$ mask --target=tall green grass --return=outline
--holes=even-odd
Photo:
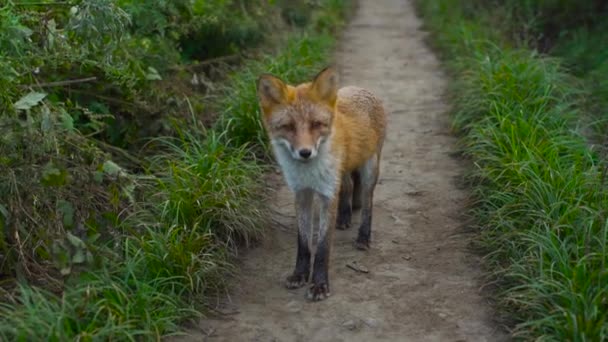
[[[590,95],[586,102],[586,109],[589,114],[588,121],[596,133],[595,139],[600,143],[606,143],[605,133],[608,128],[608,77],[608,49],[602,48],[608,44],[608,23],[600,22],[594,26],[587,25],[566,31],[563,36],[551,49],[551,54],[559,56],[573,73],[585,81],[585,86]]]
[[[233,270],[231,262],[241,241],[248,242],[259,237],[267,216],[261,200],[265,194],[258,181],[264,168],[254,163],[247,147],[230,147],[219,143],[215,133],[211,132],[204,138],[186,132],[178,141],[165,139],[160,142],[168,148],[165,156],[156,160],[153,167],[157,176],[149,180],[141,178],[140,182],[148,182],[146,190],[148,197],[136,214],[123,220],[121,227],[124,234],[110,239],[109,244],[99,247],[103,262],[101,266],[70,278],[60,296],[33,286],[20,286],[18,291],[9,295],[10,301],[0,305],[0,337],[4,340],[135,340],[148,339],[152,340],[178,329],[183,320],[200,315],[205,299],[222,292],[226,275]]]
[[[452,90],[455,107],[453,118],[454,126],[460,134],[464,153],[475,165],[469,176],[476,201],[471,210],[480,231],[479,244],[487,254],[486,264],[494,279],[500,286],[498,296],[500,306],[516,323],[512,335],[518,339],[552,341],[599,341],[608,338],[608,249],[608,239],[606,166],[589,146],[579,127],[579,120],[587,94],[580,80],[572,76],[560,61],[524,48],[513,48],[509,41],[501,41],[500,26],[488,32],[478,22],[486,20],[464,15],[465,3],[443,0],[417,3],[453,77]],[[477,13],[483,18],[487,13]]]

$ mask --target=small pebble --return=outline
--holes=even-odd
[[[302,310],[302,306],[300,302],[293,300],[295,301],[290,301],[287,305],[287,309],[289,312],[296,313],[301,311]]]
[[[370,327],[374,328],[378,326],[379,324],[378,320],[374,318],[366,318],[364,321],[365,324]]]
[[[348,320],[342,323],[343,328],[344,327],[351,331],[357,329],[358,327],[358,325],[356,321],[354,320]]]
[[[369,273],[369,270],[364,266],[359,264],[356,261],[354,262],[347,263],[346,267],[350,268],[355,271],[363,273]]]

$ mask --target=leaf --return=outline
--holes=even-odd
[[[32,30],[28,27],[22,25],[18,25],[15,30],[23,36],[21,37],[28,38],[33,34],[33,30]]]
[[[55,40],[55,37],[57,33],[56,27],[56,23],[54,19],[52,19],[47,22],[47,33],[48,31],[47,38],[48,46],[49,48],[53,48]]]
[[[2,231],[5,227],[7,225],[6,221],[7,222],[9,217],[9,213],[6,207],[2,204],[0,204],[0,231]],[[4,241],[0,236],[0,247],[3,247],[4,243]]]
[[[7,208],[2,204],[0,204],[0,213],[4,218],[8,218],[9,217],[9,213]]]
[[[61,268],[60,273],[65,276],[70,274],[71,272],[71,266],[66,266],[68,267]]]
[[[41,128],[43,132],[48,132],[52,129],[53,125],[53,122],[51,118],[49,109],[45,107],[43,108],[42,115]]]
[[[148,72],[145,77],[148,80],[162,80],[162,78],[156,69],[150,66],[148,68]]]
[[[134,190],[135,192],[135,185],[131,183],[124,187],[123,192],[125,196],[129,199],[131,203],[135,203]]]
[[[93,175],[93,179],[96,183],[101,184],[103,181],[103,173],[98,171],[95,171]]]
[[[72,226],[73,224],[74,216],[74,212],[75,212],[74,208],[70,202],[63,200],[59,200],[57,204],[57,209],[63,216],[63,222],[65,226]],[[68,240],[70,240],[70,233],[68,233]]]
[[[57,168],[50,163],[45,166],[42,173],[41,183],[46,186],[62,186],[67,183],[68,175],[67,171]]]
[[[87,249],[86,254],[86,259],[88,262],[92,262],[93,260],[93,254],[89,251]]]
[[[93,234],[87,238],[87,241],[90,243],[94,243],[101,235],[100,233],[95,233]]]
[[[67,232],[67,236],[66,234],[67,239],[70,243],[73,246],[77,248],[83,249],[86,247],[84,243],[81,239],[74,235],[69,232]]]
[[[27,110],[35,106],[43,100],[47,95],[46,93],[36,92],[31,92],[21,98],[16,102],[12,105],[17,109],[24,110]]]
[[[75,263],[83,263],[85,260],[85,253],[83,249],[77,249],[75,253],[72,257],[72,262]]]
[[[110,176],[114,176],[118,174],[122,174],[123,172],[122,168],[111,160],[108,160],[104,162],[103,167],[102,169],[104,173],[110,175]]]
[[[60,116],[62,121],[63,127],[67,130],[73,130],[74,128],[74,120],[72,116],[64,110],[61,110],[60,112]]]

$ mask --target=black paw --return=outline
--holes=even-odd
[[[319,301],[321,301],[329,297],[330,295],[329,287],[327,283],[323,283],[319,284],[315,284],[309,288],[308,292],[307,293],[307,298],[312,301],[314,302]]]
[[[307,279],[306,275],[300,274],[295,274],[291,275],[286,278],[285,285],[287,289],[295,289],[299,288],[303,286],[307,283]]]
[[[350,218],[338,217],[338,219],[336,223],[336,228],[340,230],[345,230],[351,227],[351,222]]]
[[[370,249],[370,243],[369,238],[366,238],[358,237],[354,244],[356,249],[360,250],[365,251]]]
[[[340,230],[345,230],[351,227],[352,212],[350,208],[348,207],[343,207],[345,208],[340,208],[336,222],[336,228]]]

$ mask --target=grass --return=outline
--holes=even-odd
[[[24,285],[9,296],[10,301],[0,306],[0,315],[6,318],[0,323],[1,340],[126,340],[155,339],[178,329],[184,319],[200,316],[205,299],[221,293],[225,285],[224,279],[232,270],[232,261],[237,247],[260,236],[265,223],[266,214],[260,200],[264,193],[259,182],[263,168],[254,162],[247,147],[236,148],[223,145],[212,131],[203,138],[185,132],[178,141],[163,139],[161,143],[169,148],[166,154],[153,161],[157,176],[148,181],[147,190],[149,197],[136,214],[122,221],[123,235],[110,240],[111,245],[100,247],[103,262],[100,267],[72,276],[64,286],[64,291],[57,295],[37,287]]]
[[[181,133],[181,138],[163,141],[171,151],[167,154],[156,158],[153,167],[159,170],[158,191],[155,196],[159,197],[158,217],[169,224],[198,227],[206,232],[212,232],[228,243],[235,246],[233,239],[246,242],[259,236],[264,215],[259,206],[253,204],[252,199],[264,193],[259,178],[264,170],[264,166],[255,162],[251,149],[244,144],[237,148],[231,146],[225,132],[219,134],[214,130],[203,137],[198,137],[188,132]]]
[[[593,27],[581,27],[567,31],[561,39],[551,49],[552,54],[560,57],[573,74],[585,81],[585,87],[589,92],[589,97],[586,102],[586,110],[589,114],[587,120],[595,133],[595,140],[600,143],[606,143],[605,132],[608,127],[608,82],[604,76],[608,71],[608,51],[604,49],[598,49],[597,46],[603,46],[608,43],[608,25],[602,22]]]
[[[486,265],[494,281],[499,284],[498,301],[503,313],[515,322],[512,333],[516,339],[551,341],[598,341],[608,338],[608,241],[606,165],[589,145],[580,127],[590,90],[565,67],[561,59],[539,54],[525,46],[520,47],[500,37],[500,26],[488,32],[480,25],[492,12],[477,12],[477,16],[468,16],[466,7],[459,2],[438,0],[417,3],[453,77],[452,91],[455,107],[453,119],[455,129],[460,133],[464,153],[473,163],[474,167],[469,176],[476,201],[471,210],[480,232],[478,244],[486,254]]]
[[[319,2],[322,6],[316,9],[309,27],[291,36],[276,54],[268,54],[259,59],[250,59],[229,76],[219,97],[212,107],[221,109],[216,122],[210,127],[204,127],[195,110],[191,108],[191,120],[176,123],[172,129],[174,136],[152,138],[149,144],[156,153],[139,166],[146,171],[136,175],[107,159],[101,168],[90,172],[102,182],[112,180],[121,185],[113,188],[115,196],[107,200],[121,210],[106,218],[107,226],[68,230],[60,248],[66,274],[55,288],[24,281],[2,295],[6,301],[0,305],[0,339],[21,341],[32,340],[62,341],[67,340],[155,340],[180,331],[180,324],[204,314],[206,305],[213,296],[222,294],[226,287],[225,279],[234,269],[233,262],[238,250],[259,238],[268,223],[268,213],[264,203],[265,192],[261,180],[266,168],[259,158],[268,158],[265,138],[259,122],[254,80],[258,73],[268,71],[279,74],[291,81],[310,77],[322,66],[333,44],[332,32],[341,25],[348,1],[329,0]],[[62,179],[63,173],[51,171],[51,176]],[[87,205],[74,197],[74,204]]]
[[[184,242],[181,240],[167,241],[171,234],[152,234],[140,240],[130,239],[125,242],[125,260],[114,269],[105,268],[96,272],[82,274],[77,281],[59,296],[35,287],[24,286],[19,289],[18,296],[12,303],[3,304],[0,308],[0,312],[5,318],[0,324],[0,330],[3,340],[13,340],[17,341],[36,340],[61,341],[70,340],[129,340],[152,339],[166,331],[171,331],[178,328],[177,324],[183,319],[198,314],[192,304],[186,300],[191,276],[185,276],[188,268],[179,269],[183,275],[166,275],[169,271],[174,272],[186,264],[182,263],[173,264],[171,269],[164,267],[166,262],[177,261],[170,256],[164,260],[159,260],[161,253],[172,247],[164,243]],[[197,277],[202,275],[202,267],[191,262]],[[214,267],[205,266],[209,273],[215,272]]]

